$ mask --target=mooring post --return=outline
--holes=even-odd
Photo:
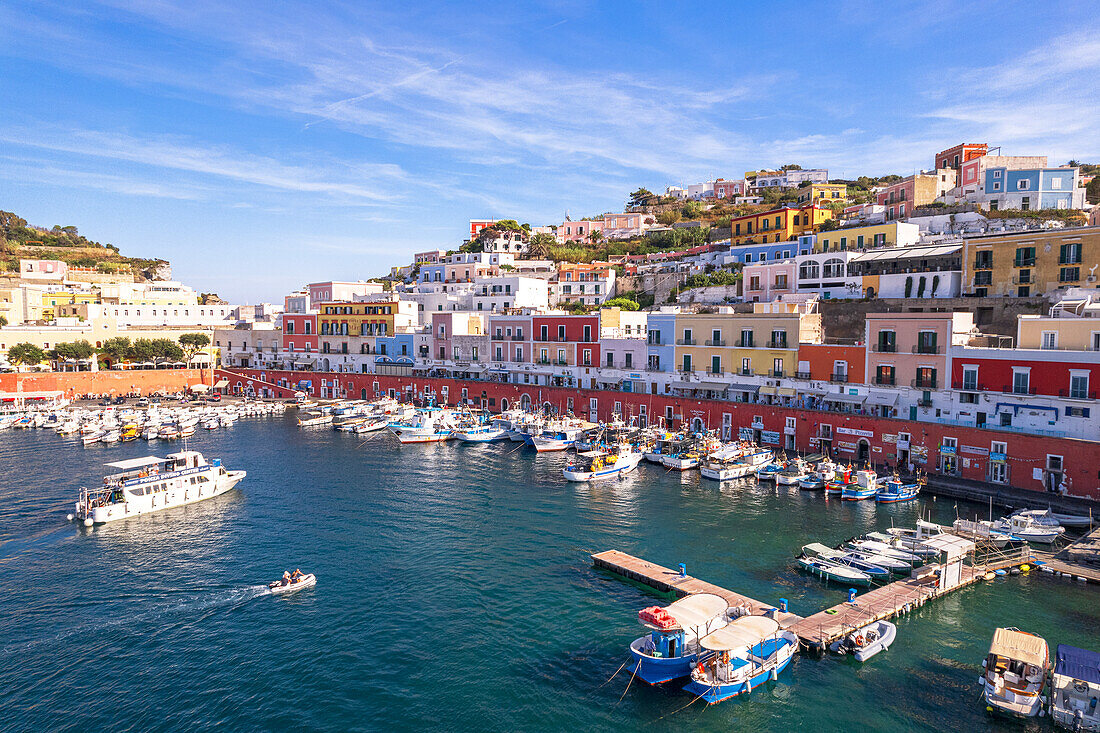
[[[682,577],[686,577],[686,564],[684,563],[680,563],[679,566],[680,576]]]

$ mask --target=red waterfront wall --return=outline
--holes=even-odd
[[[632,393],[488,382],[346,373],[294,372],[244,369],[218,373],[230,379],[230,388],[252,386],[255,391],[283,378],[293,385],[302,379],[311,380],[311,394],[333,396],[331,385],[338,384],[340,398],[375,397],[375,384],[380,392],[392,389],[405,394],[433,393],[441,403],[442,388],[447,387],[447,402],[457,403],[464,387],[469,398],[493,410],[500,410],[505,399],[509,406],[519,406],[525,394],[534,405],[549,403],[561,411],[572,409],[575,414],[609,421],[618,403],[624,416],[646,414],[649,423],[672,412],[675,425],[700,419],[707,429],[729,425],[734,438],[740,428],[753,428],[764,446],[787,447],[787,435],[793,436],[793,446],[800,451],[819,450],[822,426],[830,426],[832,434],[831,453],[840,460],[856,460],[859,442],[864,441],[872,462],[895,464],[898,459],[898,433],[910,433],[910,457],[915,466],[937,475],[946,452],[940,449],[945,437],[956,439],[957,477],[978,481],[988,481],[992,442],[1006,444],[1009,486],[1040,492],[1046,491],[1043,473],[1050,455],[1062,457],[1070,495],[1100,500],[1100,442],[1017,433],[1013,432],[773,406]]]
[[[62,391],[66,396],[89,394],[106,395],[136,392],[147,395],[157,392],[176,392],[199,383],[210,384],[210,372],[194,369],[163,369],[152,370],[81,372],[45,372],[0,374],[0,392]]]

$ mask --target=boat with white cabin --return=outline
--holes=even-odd
[[[103,487],[81,489],[79,500],[76,504],[75,516],[89,526],[186,505],[218,496],[234,488],[247,475],[244,470],[227,471],[218,458],[208,463],[202,454],[196,451],[184,451],[170,454],[163,458],[150,456],[105,464],[120,471],[105,477]]]

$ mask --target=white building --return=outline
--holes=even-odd
[[[509,275],[487,278],[480,278],[475,281],[471,296],[472,311],[489,312],[515,308],[523,308],[546,309],[549,305],[549,285],[547,280],[516,275]]]

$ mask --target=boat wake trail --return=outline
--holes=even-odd
[[[145,622],[158,621],[160,631],[171,629],[172,617],[178,617],[180,623],[192,623],[198,618],[205,618],[208,613],[216,609],[230,609],[243,606],[253,599],[270,594],[270,590],[265,584],[236,588],[224,589],[201,594],[194,594],[174,599],[165,598],[150,609],[136,613],[119,612],[111,619],[80,624],[43,637],[0,648],[0,658],[21,653],[29,649],[77,636],[107,633],[117,630],[121,633],[145,633],[134,630],[147,628]]]

